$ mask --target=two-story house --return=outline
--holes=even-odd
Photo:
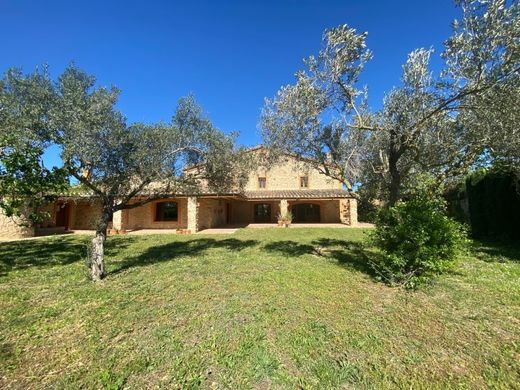
[[[171,197],[148,203],[142,206],[117,212],[113,215],[112,226],[114,230],[125,231],[144,229],[184,229],[194,233],[204,229],[233,225],[262,224],[276,224],[280,214],[290,211],[293,216],[293,223],[339,223],[350,225],[357,225],[357,199],[352,193],[344,189],[341,183],[322,174],[317,170],[302,167],[294,157],[287,156],[276,164],[266,168],[259,167],[251,173],[247,184],[243,190],[225,194],[204,193],[195,195],[173,193]],[[61,230],[93,230],[101,212],[100,204],[95,198],[84,196],[72,196],[59,198],[50,208],[51,220],[41,227]],[[20,227],[0,216],[0,237],[24,237],[34,235],[34,229]],[[258,152],[261,148],[252,148],[252,152]]]

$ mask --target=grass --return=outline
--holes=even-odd
[[[520,388],[520,247],[476,243],[471,253],[461,259],[454,272],[438,279],[432,286],[415,292],[389,287],[376,281],[366,266],[361,248],[365,233],[360,229],[244,229],[231,236],[113,236],[107,243],[108,277],[101,285],[87,281],[84,266],[88,237],[67,236],[0,244],[0,388],[284,388]]]

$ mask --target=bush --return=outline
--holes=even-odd
[[[361,222],[365,222],[374,223],[376,220],[377,214],[380,207],[378,207],[379,202],[376,199],[371,192],[362,186],[358,189],[357,194],[359,195],[357,211],[358,213],[358,220]]]
[[[388,283],[402,285],[412,288],[436,275],[446,271],[452,267],[465,241],[465,232],[461,224],[449,218],[446,214],[446,205],[441,196],[427,183],[422,187],[416,190],[407,199],[379,212],[376,222],[376,228],[372,235],[373,242],[381,250],[383,255],[377,261],[373,261],[372,265],[377,274]]]

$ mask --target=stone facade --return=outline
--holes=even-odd
[[[259,168],[251,173],[249,177],[248,183],[245,188],[246,191],[253,191],[261,189],[270,190],[278,190],[301,189],[300,182],[300,178],[305,175],[308,179],[308,189],[342,189],[342,183],[337,180],[332,179],[320,173],[318,170],[305,168],[293,158],[288,157],[267,170],[264,168]],[[259,177],[265,178],[265,188],[259,188]]]
[[[0,237],[6,239],[15,239],[19,238],[32,237],[35,233],[34,228],[23,225],[23,219],[18,218],[14,217],[7,217],[4,212],[0,208]]]
[[[121,226],[120,230],[154,229],[186,229],[188,224],[187,203],[187,198],[168,198],[158,201],[156,201],[134,208],[122,210],[121,217]],[[178,212],[178,217],[177,221],[155,221],[157,203],[164,201],[173,202],[177,202]],[[118,229],[115,225],[114,228]]]
[[[357,201],[354,197],[349,199],[344,199],[340,201],[340,222],[351,226],[355,226],[358,224],[357,213]]]
[[[68,228],[72,230],[92,230],[96,229],[97,222],[99,221],[102,211],[102,207],[100,201],[85,201],[80,201],[69,203],[70,210],[69,213],[69,221]]]
[[[212,195],[208,193],[203,196],[187,196],[167,198],[114,213],[111,228],[121,231],[144,229],[180,229],[195,232],[204,229],[230,224],[265,223],[276,223],[280,212],[290,211],[298,204],[319,205],[319,223],[341,223],[351,225],[357,225],[357,200],[349,193],[342,190],[342,183],[329,178],[318,171],[304,167],[293,158],[287,157],[282,161],[268,169],[260,167],[249,175],[249,179],[243,193],[224,196]],[[48,206],[50,218],[41,225],[42,228],[52,228],[57,226],[59,218],[60,226],[71,230],[94,230],[102,211],[100,201],[89,198],[64,198]],[[34,229],[24,228],[0,214],[0,237],[19,238],[34,235]],[[177,221],[156,221],[157,204],[164,201],[177,202]],[[254,216],[259,204],[266,205],[261,208],[270,210],[270,215],[261,217]],[[265,185],[260,188],[259,177]],[[307,185],[302,187],[302,176]],[[309,210],[317,210],[309,206]],[[316,214],[312,220],[316,222]]]
[[[187,200],[187,229],[191,232],[197,232],[199,229],[198,223],[199,219],[198,214],[199,209],[199,205],[197,197],[189,197]]]
[[[198,200],[198,224],[197,229],[199,230],[221,226],[226,224],[226,217],[225,210],[226,204],[225,200],[221,199],[202,198]]]

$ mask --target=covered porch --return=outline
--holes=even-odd
[[[345,191],[338,192],[309,190],[305,191],[251,191],[243,194],[221,195],[208,195],[173,197],[158,200],[133,208],[121,210],[114,213],[109,225],[110,233],[121,233],[143,231],[174,231],[178,233],[194,233],[214,228],[253,227],[259,226],[266,227],[276,225],[280,216],[289,212],[293,215],[292,226],[311,227],[318,224],[357,226],[357,200]],[[41,223],[37,230],[36,235],[64,233],[68,231],[82,231],[95,230],[102,211],[101,201],[93,197],[66,197],[59,199],[48,206],[49,219]]]

